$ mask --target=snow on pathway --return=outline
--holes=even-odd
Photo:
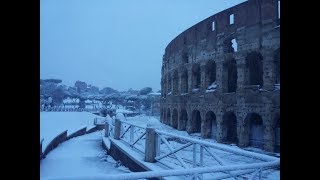
[[[101,117],[88,112],[40,112],[40,141],[43,137],[44,139],[43,146],[43,150],[44,150],[50,141],[55,137],[62,132],[66,130],[68,130],[68,135],[83,127],[86,127],[93,126],[94,118],[97,117]]]
[[[81,176],[108,175],[113,174],[126,173],[130,172],[126,167],[122,166],[111,157],[107,155],[105,151],[102,147],[102,135],[103,131],[99,131],[74,138],[66,141],[50,152],[46,157],[46,158],[40,161],[40,178],[46,177]]]

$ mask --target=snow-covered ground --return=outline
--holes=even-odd
[[[111,174],[130,172],[129,170],[124,167],[118,168],[118,163],[114,161],[111,157],[107,156],[101,146],[101,140],[103,135],[103,131],[99,131],[91,134],[78,137],[65,142],[61,144],[47,155],[45,159],[41,160],[40,173],[41,177],[66,176],[80,176]],[[69,134],[85,126],[92,126],[95,117],[100,117],[87,112],[41,112],[40,133],[42,138],[46,139],[48,142],[64,130],[69,130],[68,133]],[[119,112],[116,117],[120,119],[124,122],[142,127],[142,128],[135,128],[134,139],[138,138],[143,133],[145,127],[152,126],[158,130],[167,132],[186,137],[201,139],[199,133],[191,134],[190,135],[185,131],[180,131],[159,122],[159,117],[155,117],[142,115],[126,118]],[[238,164],[260,162],[259,161],[246,157],[241,157],[237,155],[219,150],[212,150],[213,153],[223,159],[225,165],[236,165]],[[192,160],[192,146],[185,148],[177,153],[189,166]],[[263,179],[280,179],[280,170],[268,169],[270,170],[264,170],[262,174]],[[181,169],[178,161],[170,156],[167,157],[160,160],[170,167]],[[204,154],[204,165],[214,166],[218,165],[217,161],[213,161],[207,153]],[[174,139],[167,139],[173,148],[175,149],[184,145],[185,143],[181,141],[177,141]],[[134,146],[144,152],[145,138],[143,138]],[[169,151],[164,144],[160,144],[160,155],[168,152]],[[123,138],[129,141],[130,133],[127,133]],[[241,149],[236,146],[232,145],[226,145],[236,149]],[[216,142],[214,139],[205,139],[205,141]],[[129,125],[124,123],[123,130],[125,130]],[[112,120],[109,116],[107,119]],[[44,149],[46,144],[44,142]],[[247,178],[248,176],[243,176]]]
[[[127,173],[131,171],[127,168],[121,165],[117,162],[110,156],[106,155],[106,153],[103,149],[101,145],[102,141],[102,133],[105,131],[99,131],[74,138],[66,141],[50,152],[46,157],[46,158],[40,161],[40,178],[49,177],[59,177],[76,176],[78,177],[85,176],[108,175],[112,174]]]
[[[55,137],[62,132],[66,130],[68,130],[68,135],[82,128],[83,127],[88,127],[93,126],[94,118],[97,117],[101,117],[88,112],[40,112],[40,141],[42,138],[44,139],[43,144],[43,150],[44,150],[50,141]]]

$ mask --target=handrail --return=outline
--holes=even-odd
[[[216,179],[216,176],[227,178],[226,177],[236,178],[240,175],[254,173],[255,177],[258,172],[260,177],[262,171],[280,165],[280,158],[270,156],[231,147],[227,145],[215,143],[189,137],[187,137],[164,131],[158,130],[153,127],[143,127],[126,121],[122,121],[118,119],[115,120],[115,126],[112,125],[112,121],[110,119],[106,122],[110,125],[109,133],[112,127],[117,129],[117,134],[115,138],[120,138],[122,143],[124,143],[131,147],[141,151],[145,155],[145,162],[157,162],[166,166],[170,167],[170,163],[173,163],[182,167],[171,167],[173,168],[172,172],[177,172],[174,170],[181,170],[180,168],[185,169],[188,175],[192,174],[190,170],[197,168],[209,168],[211,173],[220,172],[223,174],[215,174],[214,179]],[[230,162],[223,159],[218,151],[215,154],[214,150],[221,150],[225,152],[253,159],[252,162],[234,166],[237,168],[231,170],[225,167],[233,167]],[[182,144],[178,142],[178,147],[173,147],[170,139],[172,138],[187,142]],[[193,175],[194,178],[203,179],[203,173],[208,173],[200,171]],[[191,151],[191,160],[184,156],[182,150],[184,149],[187,151]],[[140,141],[145,135],[145,144],[138,143],[138,145],[134,146],[136,142]],[[161,176],[150,176],[142,177],[140,178],[160,177],[164,177],[167,175],[161,174]],[[172,158],[175,160],[168,163],[164,158]],[[130,174],[130,179],[134,179],[131,172]],[[136,126],[138,128],[139,136],[136,132]],[[215,161],[216,163],[211,162],[211,158]],[[257,164],[262,166],[252,166]],[[192,144],[193,148],[189,149]],[[212,172],[210,168],[214,168]],[[176,175],[184,175],[179,173]],[[121,175],[118,179],[122,179]],[[165,147],[168,149],[161,149]],[[141,147],[145,149],[141,150]],[[272,166],[269,166],[271,162]],[[251,169],[247,167],[253,167]],[[108,177],[108,179],[113,177]],[[218,170],[219,168],[223,169]]]
[[[187,169],[162,170],[155,171],[139,172],[126,173],[122,174],[106,175],[83,176],[75,176],[53,177],[41,177],[42,180],[63,180],[61,179],[68,180],[83,180],[87,179],[106,180],[104,179],[113,180],[120,180],[150,178],[174,176],[189,175],[197,174],[210,173],[226,171],[232,171],[245,170],[252,169],[267,168],[275,167],[280,165],[280,160],[279,160],[271,162],[255,163],[254,163],[246,165],[237,165],[209,167],[199,167]],[[224,177],[230,177],[230,175],[224,175]],[[238,175],[238,172],[233,174]],[[220,178],[216,178],[214,179],[218,179]]]
[[[195,143],[211,147],[233,153],[245,156],[250,157],[261,160],[266,161],[274,161],[279,159],[280,158],[265,155],[263,154],[259,154],[252,152],[247,151],[240,149],[235,150],[234,148],[231,148],[226,145],[215,143],[210,143],[206,141],[196,139],[188,137],[186,137],[163,131],[159,130],[156,130],[155,129],[156,133],[174,137],[182,139]]]

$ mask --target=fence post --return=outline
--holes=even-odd
[[[147,127],[146,130],[145,150],[145,160],[146,162],[150,162],[153,163],[157,161],[155,159],[156,155],[156,149],[157,139],[158,139],[154,128]]]
[[[41,139],[40,144],[40,158],[43,153],[42,148],[42,144],[44,140],[45,139]]]
[[[109,135],[109,125],[107,120],[105,123],[105,137],[108,137]]]
[[[129,127],[131,128],[130,131],[130,143],[133,143],[134,139],[134,126]]]
[[[197,144],[194,143],[193,146],[193,167],[194,167],[198,166],[196,164],[196,148]]]
[[[114,135],[114,139],[119,140],[120,140],[121,126],[121,121],[119,119],[115,119],[115,126]]]

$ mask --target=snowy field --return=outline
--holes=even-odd
[[[106,155],[106,153],[103,149],[101,145],[102,140],[101,139],[103,131],[99,131],[74,138],[66,141],[50,152],[46,157],[46,158],[40,161],[40,178],[57,177],[78,176],[76,177],[83,176],[108,175],[113,174],[126,173],[130,172],[127,168],[121,165],[117,162],[110,156]]]
[[[55,137],[62,132],[66,130],[68,130],[68,135],[82,128],[83,127],[91,127],[93,126],[94,118],[97,117],[101,117],[88,112],[40,112],[40,141],[42,138],[44,139],[43,144],[43,150],[47,147],[48,143]]]

